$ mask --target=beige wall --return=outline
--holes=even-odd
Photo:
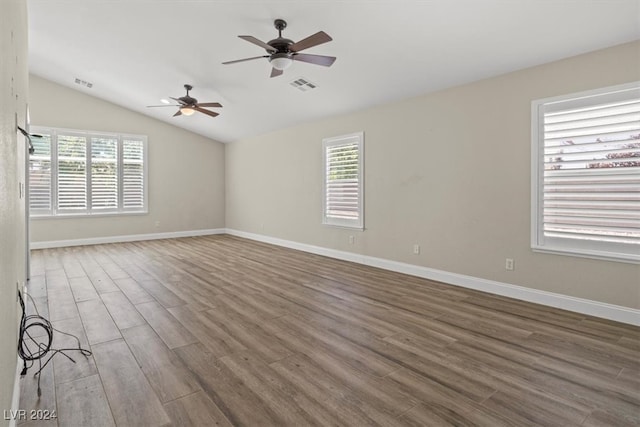
[[[25,181],[25,166],[26,150],[25,139],[16,133],[15,120],[17,115],[18,124],[24,128],[25,124],[28,85],[27,76],[27,13],[25,0],[5,0],[0,3],[0,344],[0,411],[10,410],[11,406],[17,359],[17,335],[20,312],[17,300],[17,283],[23,285],[26,279],[25,268],[25,206],[18,187]],[[4,426],[9,424],[3,415],[0,419],[0,425]]]
[[[635,42],[356,113],[307,124],[232,143],[226,149],[226,223],[228,228],[329,248],[353,252],[536,289],[640,309],[640,266],[636,265],[532,252],[530,248],[530,106],[531,100],[640,80],[640,43]],[[321,226],[321,139],[356,131],[365,131],[365,232]],[[505,271],[506,257],[515,259],[516,271]],[[411,254],[414,242],[421,245],[421,255]],[[348,245],[348,235],[355,235],[355,245]]]
[[[220,143],[88,95],[31,75],[30,80],[30,107],[32,124],[40,126],[141,134],[148,136],[149,215],[132,215],[115,217],[35,219],[31,221],[31,242],[37,242],[154,233],[211,229],[224,227],[224,145]],[[155,227],[156,221],[161,223]]]

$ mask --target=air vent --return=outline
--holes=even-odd
[[[77,78],[75,78],[75,83],[88,88],[92,88],[93,84],[93,83],[88,82],[84,80]]]
[[[317,87],[318,86],[314,83],[310,82],[308,79],[304,78],[299,78],[289,83],[291,84],[290,85],[304,92],[304,91],[308,91]]]

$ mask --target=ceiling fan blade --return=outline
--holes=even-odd
[[[283,73],[283,71],[281,70],[275,69],[277,68],[272,68],[271,74],[270,76],[271,78],[282,75]]]
[[[221,63],[225,65],[232,64],[247,61],[262,58],[267,58],[270,56],[268,55],[264,55],[262,56],[258,56],[254,57],[235,60],[225,62]]]
[[[275,52],[276,50],[275,48],[264,42],[252,36],[244,35],[239,35],[238,37],[263,48],[270,52]]]
[[[289,50],[294,52],[298,52],[308,48],[316,46],[333,40],[329,35],[322,31],[320,31],[312,35],[289,46]]]
[[[198,106],[194,106],[193,108],[197,111],[208,115],[212,117],[215,117],[219,115],[219,113],[214,112],[201,108]]]
[[[171,99],[178,102],[179,104],[183,105],[186,103],[180,99],[172,97],[168,97]]]
[[[178,107],[181,105],[176,105],[167,104],[163,105],[151,105],[147,106],[148,108],[157,107]]]
[[[198,103],[197,106],[200,107],[214,107],[221,108],[222,106],[221,104],[217,102],[212,102],[214,103]]]
[[[314,64],[328,67],[332,65],[336,59],[336,57],[326,56],[322,55],[304,54],[294,54],[292,58],[293,60],[310,63]]]
[[[182,115],[181,111],[179,110],[172,116],[174,117]]]

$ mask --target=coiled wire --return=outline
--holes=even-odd
[[[27,315],[24,300],[21,292],[19,290],[18,295],[22,312],[18,342],[18,355],[23,361],[23,369],[20,376],[25,376],[27,372],[38,360],[38,370],[34,373],[34,377],[38,375],[38,385],[37,394],[41,397],[40,377],[43,370],[56,354],[60,353],[76,364],[75,360],[65,353],[68,351],[78,351],[86,357],[92,356],[92,352],[82,348],[78,337],[74,335],[59,330],[53,327],[50,321],[39,314],[35,302],[31,296],[27,294],[36,314],[31,315]],[[54,331],[74,338],[77,344],[77,348],[68,348],[58,349],[52,348]],[[38,329],[43,330],[45,334],[41,335],[37,333]],[[48,353],[51,353],[46,360],[44,360]]]

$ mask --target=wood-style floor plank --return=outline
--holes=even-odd
[[[110,316],[108,311],[100,298],[81,302],[80,301],[77,305],[85,330],[88,340],[91,345],[121,338],[120,332]]]
[[[121,291],[102,293],[100,296],[104,304],[118,328],[121,330],[132,327],[146,324],[146,322],[131,303]]]
[[[123,336],[139,365],[160,399],[163,403],[180,398],[201,390],[196,380],[180,360],[163,342],[149,325],[142,325],[122,331]]]
[[[613,426],[640,425],[640,328],[378,269],[229,236],[208,236],[33,251],[33,279],[27,288],[42,315],[50,316],[56,328],[78,336],[83,346],[95,352],[92,358],[70,353],[79,362],[75,365],[58,354],[42,374],[42,397],[38,400],[33,376],[23,378],[21,409],[58,409],[61,418],[50,425],[146,425],[296,426],[305,425],[350,426],[474,425],[491,426]],[[57,347],[75,345],[75,338],[55,335]]]
[[[198,342],[195,336],[189,330],[184,327],[165,309],[157,302],[154,301],[136,305],[136,308],[142,315],[148,323],[156,332],[169,348],[175,348]]]
[[[79,277],[69,278],[69,283],[76,302],[79,302],[98,298],[98,295],[90,279],[86,276]]]
[[[201,344],[197,343],[174,350],[182,360],[197,377],[202,388],[230,422],[234,425],[281,425],[282,420],[263,402],[257,391],[250,388],[227,367],[216,358]]]
[[[106,395],[110,405],[114,419],[117,425],[126,426],[161,426],[169,423],[170,421],[159,400],[124,341],[120,339],[99,344],[93,346],[94,356]]]
[[[100,378],[97,374],[57,385],[58,409],[57,413],[58,419],[59,426],[102,426],[107,427],[115,425]]]
[[[207,426],[215,426],[230,427],[232,425],[214,403],[209,399],[205,393],[200,391],[176,400],[169,402],[164,405],[165,410],[169,415],[172,421],[173,425],[178,426],[190,427]]]
[[[127,278],[115,279],[114,281],[117,287],[125,294],[132,304],[139,304],[147,302],[152,302],[156,300],[150,295],[133,279],[129,277],[125,277]]]

